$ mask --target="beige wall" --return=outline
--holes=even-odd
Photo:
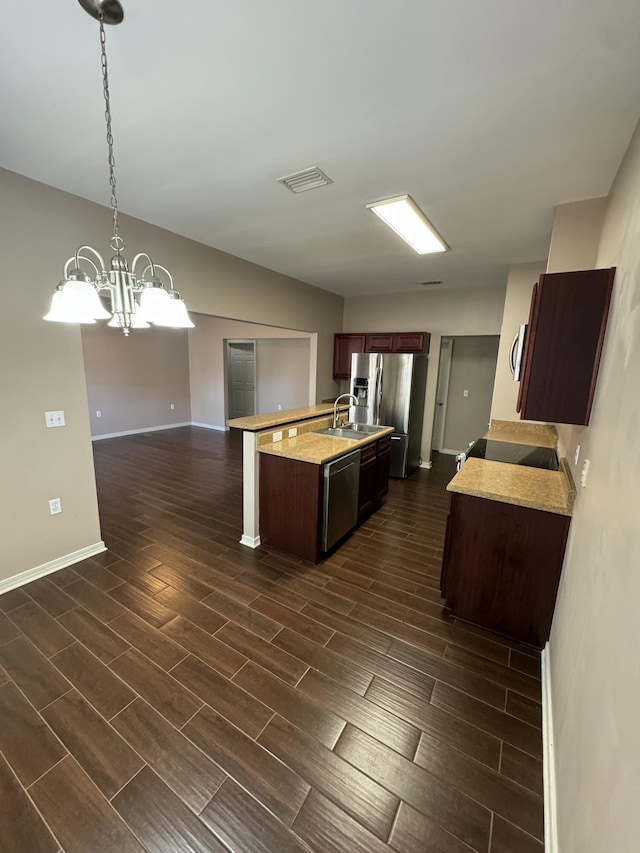
[[[101,541],[98,518],[80,329],[42,321],[62,271],[62,264],[77,245],[85,222],[85,210],[82,202],[0,169],[0,242],[3,271],[0,281],[0,397],[4,414],[0,428],[0,465],[3,487],[0,491],[0,582]],[[66,427],[45,429],[44,411],[65,410]],[[48,499],[61,497],[63,513],[50,517]]]
[[[495,335],[500,333],[505,294],[505,285],[497,285],[493,288],[437,289],[421,288],[419,292],[412,292],[375,296],[346,298],[344,308],[344,331],[427,331],[431,333],[421,452],[423,463],[430,459],[441,340],[442,336]],[[348,390],[346,382],[342,390]]]
[[[443,451],[452,450],[458,452],[466,449],[471,441],[483,435],[488,427],[496,368],[496,362],[499,340],[499,336],[467,336],[454,338],[449,383],[443,445]],[[466,389],[468,396],[463,396]]]
[[[316,403],[317,334],[300,331],[197,314],[193,314],[195,328],[189,331],[190,385],[192,421],[196,423],[224,430],[226,419],[225,357],[225,340],[241,339],[252,340],[298,338],[308,341],[307,375],[307,393],[303,405]]]
[[[554,618],[550,646],[556,760],[559,849],[563,853],[601,853],[605,851],[630,851],[638,848],[638,805],[640,794],[640,729],[638,722],[640,690],[638,611],[640,599],[640,525],[638,521],[638,492],[640,415],[640,174],[640,132],[636,132],[610,194],[596,262],[597,267],[617,266],[611,309],[590,427],[565,432],[565,442],[571,452],[578,438],[582,444],[581,457],[591,459],[587,487],[579,490]]]
[[[598,198],[559,205],[556,209],[546,272],[561,272],[595,268],[599,241],[607,204],[607,198]]]
[[[88,243],[107,253],[111,221],[109,209],[0,169],[0,246],[4,271],[0,285],[3,307],[0,331],[2,363],[0,385],[4,410],[9,413],[1,426],[3,483],[12,485],[2,490],[1,517],[0,581],[100,542],[81,338],[79,329],[42,322],[65,261],[81,243]],[[333,333],[341,329],[343,299],[134,219],[122,215],[120,228],[127,242],[129,258],[142,249],[171,270],[191,310],[318,333],[318,399],[333,394],[337,386],[332,379]],[[44,410],[64,409],[68,423],[64,429],[44,428]],[[55,516],[48,515],[48,499],[60,496],[64,512]]]
[[[501,328],[494,388],[491,409],[491,418],[502,420],[518,420],[519,416],[516,412],[516,406],[519,383],[514,382],[509,366],[509,354],[514,337],[518,331],[520,324],[527,323],[533,286],[547,265],[543,260],[535,263],[512,265],[509,269]]]
[[[191,421],[189,382],[189,358],[187,330],[171,329],[157,327],[130,333],[129,337],[103,323],[82,327],[82,338],[91,430],[92,437],[187,422]],[[99,419],[96,414],[98,410],[102,413]]]
[[[310,343],[308,339],[286,339],[258,340],[256,347],[256,378],[257,414],[307,406],[309,399],[309,379]]]

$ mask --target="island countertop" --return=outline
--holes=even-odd
[[[382,428],[374,434],[368,434],[356,439],[334,437],[312,432],[305,432],[291,438],[287,438],[277,442],[269,441],[258,443],[258,452],[320,465],[360,448],[394,432],[394,427],[388,426]]]
[[[333,414],[334,404],[319,404],[317,405],[285,410],[233,419],[227,421],[227,426],[250,432],[256,432],[278,426],[308,420],[314,418]],[[339,412],[349,408],[348,404],[342,404],[338,406]]]

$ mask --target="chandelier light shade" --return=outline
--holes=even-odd
[[[63,278],[53,295],[50,309],[43,319],[53,322],[90,324],[103,319],[110,319],[108,326],[121,329],[126,336],[131,329],[145,329],[152,325],[175,328],[193,328],[186,306],[179,292],[175,290],[172,276],[166,268],[154,263],[148,254],[142,252],[135,255],[130,270],[123,255],[125,244],[119,232],[118,211],[106,47],[105,24],[119,24],[123,18],[123,10],[118,0],[79,0],[80,5],[99,22],[102,76],[105,107],[106,133],[113,228],[110,245],[115,254],[111,258],[108,270],[100,253],[88,245],[81,246],[65,264]],[[158,270],[168,277],[169,290],[165,287],[157,274]],[[137,271],[143,259],[147,262],[138,276]],[[110,310],[105,309],[101,296],[106,297]]]

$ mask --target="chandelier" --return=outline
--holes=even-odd
[[[109,326],[119,328],[128,336],[130,329],[150,328],[150,324],[175,328],[190,328],[194,326],[189,317],[186,306],[180,294],[174,287],[172,276],[166,268],[154,263],[147,253],[138,253],[133,259],[130,271],[123,255],[125,243],[119,232],[118,211],[106,47],[105,24],[119,24],[125,15],[118,0],[79,0],[81,6],[99,22],[101,61],[105,115],[113,230],[110,245],[114,253],[108,270],[101,255],[89,245],[82,245],[64,265],[63,279],[54,293],[49,313],[42,319],[55,322],[78,323],[94,323],[100,319],[110,319]],[[157,273],[162,272],[168,279],[169,289],[165,288]],[[105,309],[100,294],[108,297],[111,311]]]

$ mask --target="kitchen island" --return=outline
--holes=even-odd
[[[455,616],[540,648],[548,639],[575,495],[575,488],[566,459],[560,459],[559,470],[555,471],[470,457],[446,488],[451,494],[440,588]],[[523,424],[494,421],[484,438],[542,447],[557,447],[555,427],[537,424]]]
[[[228,420],[227,426],[243,430],[243,531],[240,543],[256,549],[260,544],[260,473],[259,454],[266,454],[318,466],[358,448],[363,448],[392,433],[393,427],[385,427],[374,435],[365,435],[360,438],[338,438],[316,433],[333,425],[334,404],[322,404]],[[338,405],[341,418],[345,419],[349,405]]]

